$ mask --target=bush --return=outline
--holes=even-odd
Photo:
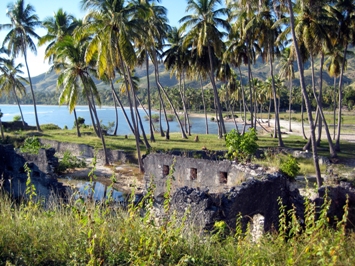
[[[40,149],[45,147],[42,145],[37,137],[33,136],[33,137],[26,138],[22,147],[20,147],[20,151],[23,153],[38,154]]]
[[[152,113],[151,118],[154,124],[154,122],[159,122],[160,117],[159,114],[153,114]],[[150,117],[146,116],[147,121],[150,119],[148,118]]]
[[[174,119],[174,115],[170,114],[168,114],[167,117],[168,121],[173,121]]]
[[[254,155],[257,149],[258,149],[257,138],[257,134],[255,129],[253,128],[249,128],[249,131],[245,133],[242,135],[239,133],[234,129],[226,135],[226,145],[228,149],[227,157],[230,159],[241,160],[250,160],[252,155]]]
[[[20,121],[22,120],[20,115],[15,115],[13,118],[14,123],[15,122]]]
[[[63,172],[68,169],[81,168],[86,167],[86,163],[85,161],[80,159],[75,156],[72,155],[69,151],[65,151],[63,155],[63,158],[59,161],[58,172]]]
[[[79,117],[78,116],[77,121],[74,121],[74,127],[76,127],[76,122],[78,123],[79,127],[86,125],[85,124],[85,119],[81,117]]]
[[[280,169],[284,174],[293,179],[297,176],[300,170],[299,164],[296,159],[293,156],[289,155],[288,156],[286,160],[281,160],[280,167]]]
[[[51,123],[52,124],[42,124],[41,127],[43,130],[56,130],[61,129],[59,126]]]

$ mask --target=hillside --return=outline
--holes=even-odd
[[[51,72],[32,77],[32,81],[35,93],[39,96],[38,103],[41,104],[57,104],[59,92],[56,88],[56,84],[58,75],[54,72]],[[163,64],[159,64],[159,71],[161,84],[165,87],[175,87],[179,86],[179,82],[175,76],[170,77],[170,72],[166,70]],[[252,68],[254,78],[258,78],[264,81],[269,75],[269,65],[262,62],[260,58],[259,58]],[[344,85],[346,86],[350,85],[355,89],[355,83],[353,77],[355,77],[355,58],[350,58],[348,61],[347,68],[344,75]],[[147,86],[146,67],[144,66],[136,68],[135,74],[140,80],[140,90],[144,96]],[[110,98],[110,93],[108,89],[108,85],[99,80],[95,80],[95,81],[100,92],[107,104],[107,99]],[[149,65],[149,79],[152,90],[156,89],[155,77],[152,64]],[[323,86],[325,87],[333,85],[334,79],[330,77],[326,71],[324,71],[323,80]],[[311,84],[311,73],[310,64],[306,62],[305,67],[306,86],[307,85]],[[186,87],[200,89],[200,80],[186,80]],[[319,86],[319,60],[316,60],[315,65],[316,81]],[[243,83],[247,84],[247,67],[242,65]],[[22,99],[22,103],[31,104],[32,101],[29,93]],[[0,98],[0,103],[13,103],[13,99]],[[202,84],[207,88],[211,88],[210,81],[206,79]],[[296,73],[296,78],[293,82],[293,86],[299,86],[298,73]],[[273,66],[277,66],[278,62],[277,58]],[[275,69],[274,73],[278,74],[278,69]],[[119,86],[116,82],[114,87],[118,88]],[[27,86],[27,91],[29,91],[29,86]],[[297,66],[295,62],[295,70]],[[218,86],[221,85],[217,83]]]
[[[32,78],[34,90],[40,92],[48,92],[56,90],[57,75],[54,71],[50,73],[45,73]],[[174,76],[170,77],[170,71],[166,70],[163,64],[159,64],[160,80],[163,86],[168,87],[174,87],[179,85],[179,81]],[[263,63],[259,59],[252,69],[254,78],[258,78],[264,81],[269,75],[269,68],[268,64]],[[355,87],[355,82],[352,77],[355,77],[355,57],[348,60],[347,68],[344,75],[344,84]],[[144,89],[147,88],[146,67],[144,66],[136,68],[135,74],[140,80],[140,88]],[[152,64],[149,65],[149,77],[151,88],[156,88],[154,73]],[[311,73],[310,64],[305,64],[306,85],[311,84]],[[334,81],[325,70],[323,75],[324,85],[332,86]],[[200,84],[198,80],[186,80],[186,87],[199,88]],[[101,81],[95,80],[96,83],[99,89],[104,89],[108,86]],[[246,81],[247,75],[247,66],[242,66],[243,81]],[[319,60],[315,62],[315,68],[318,84],[319,68],[320,70]],[[294,81],[295,86],[299,86],[298,73],[296,73],[296,78]],[[204,86],[210,87],[210,81],[204,81]],[[274,73],[278,73],[278,69],[276,69]],[[276,66],[278,62],[276,61],[274,65]],[[296,63],[295,68],[297,69]]]

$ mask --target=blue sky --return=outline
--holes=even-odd
[[[42,21],[45,17],[52,16],[53,12],[57,11],[59,8],[63,8],[63,10],[79,18],[84,16],[86,14],[80,10],[80,0],[59,0],[55,1],[41,0],[25,0],[25,4],[30,3],[35,9],[37,14]],[[168,10],[168,16],[170,25],[175,26],[179,26],[178,20],[185,15],[186,4],[187,0],[162,0],[159,4],[165,6]],[[31,53],[28,54],[28,59],[30,71],[31,76],[36,76],[47,71],[48,69],[48,65],[44,63],[43,58],[45,46],[36,49],[38,50],[37,56]],[[14,3],[14,1],[1,0],[0,7],[0,24],[10,23],[9,19],[6,15],[6,11],[8,3]],[[0,31],[0,46],[6,34],[6,31]],[[47,32],[43,29],[37,29],[37,34],[41,36]],[[20,58],[17,62],[23,62]],[[25,69],[22,70],[26,73]]]

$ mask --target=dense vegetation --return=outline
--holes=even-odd
[[[125,208],[114,205],[110,196],[101,203],[73,196],[69,202],[63,202],[59,199],[52,199],[43,207],[44,201],[35,201],[36,195],[29,179],[26,199],[14,204],[4,192],[0,196],[0,226],[1,230],[0,241],[0,262],[4,265],[148,265],[303,265],[353,265],[355,248],[354,233],[346,231],[345,226],[349,207],[344,205],[345,215],[334,227],[328,224],[327,212],[330,202],[326,200],[321,209],[317,211],[319,219],[316,220],[316,206],[308,200],[305,201],[306,213],[303,226],[301,226],[294,210],[285,213],[285,207],[280,204],[280,228],[257,237],[251,234],[251,227],[243,232],[238,218],[235,230],[229,230],[224,222],[216,222],[212,232],[205,232],[185,222],[188,211],[183,218],[172,214],[158,221],[154,216],[151,190],[138,205],[133,203],[134,192]],[[170,209],[169,192],[165,196],[164,209],[168,214]],[[95,182],[95,176],[91,176],[91,182]],[[141,211],[144,205],[144,216]]]

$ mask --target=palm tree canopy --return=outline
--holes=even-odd
[[[45,52],[47,58],[48,56],[50,63],[54,58],[54,52],[52,48],[56,42],[60,41],[67,35],[72,34],[74,30],[77,26],[81,24],[80,20],[77,20],[74,16],[64,12],[61,7],[57,12],[54,13],[52,17],[46,17],[42,23],[43,27],[47,28],[47,34],[41,37],[38,43],[39,47],[49,42]]]
[[[73,111],[75,107],[81,88],[83,96],[93,95],[100,105],[100,98],[95,84],[90,74],[94,72],[93,67],[85,62],[85,53],[88,43],[84,40],[77,41],[72,36],[68,35],[62,39],[62,41],[55,44],[57,62],[54,66],[58,69],[62,69],[57,81],[57,87],[62,89],[59,99],[59,104],[68,103],[70,111]]]
[[[198,54],[201,55],[202,53],[203,47],[212,46],[214,50],[217,55],[221,55],[223,51],[222,47],[224,47],[223,39],[227,34],[218,29],[221,28],[229,30],[230,26],[228,22],[219,16],[227,16],[229,11],[225,8],[216,8],[221,4],[221,0],[188,0],[187,5],[186,12],[193,11],[193,15],[188,15],[181,18],[179,22],[183,24],[181,28],[183,32],[190,29],[186,36],[186,39],[184,43],[188,44],[191,43],[191,40],[194,40],[194,44],[197,48]]]
[[[11,23],[5,24],[0,25],[0,30],[10,30],[3,40],[3,45],[7,47],[7,49],[11,51],[13,57],[16,57],[20,54],[24,54],[29,48],[35,55],[37,51],[36,46],[32,39],[32,38],[39,39],[39,37],[34,30],[37,27],[41,26],[38,16],[35,14],[35,10],[33,6],[28,3],[25,7],[24,0],[19,0],[14,4],[12,3],[8,4],[7,9],[8,10],[6,14],[10,19]]]
[[[14,59],[10,59],[12,60],[7,60],[2,63],[0,63],[0,96],[4,93],[8,96],[14,89],[19,92],[20,96],[26,94],[26,89],[24,85],[24,84],[28,84],[28,80],[22,77],[23,71],[20,69],[24,66],[21,63],[16,65],[15,66]]]

